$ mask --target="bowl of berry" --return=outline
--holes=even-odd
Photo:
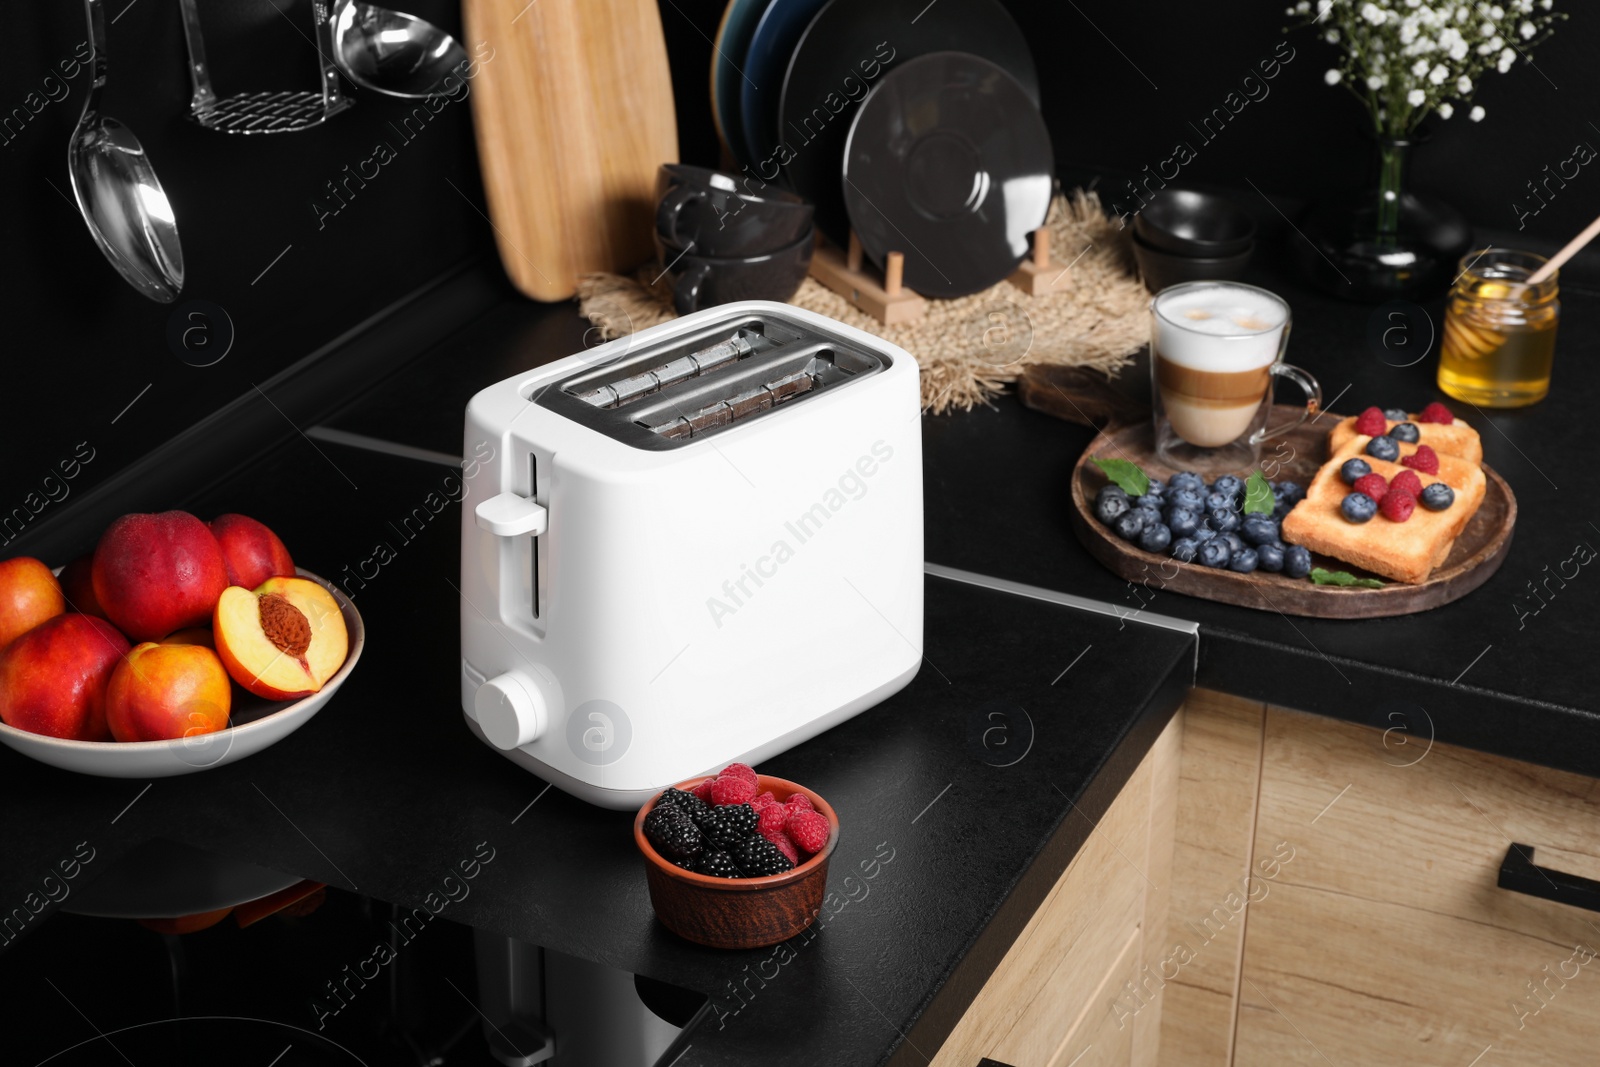
[[[646,803],[635,818],[634,837],[645,862],[650,899],[661,924],[687,940],[714,948],[745,949],[775,945],[803,931],[821,911],[830,856],[841,830],[836,813],[820,795],[791,781],[756,773],[752,768],[735,762],[716,775],[688,779]]]

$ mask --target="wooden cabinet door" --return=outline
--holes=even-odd
[[[1265,896],[1249,906],[1234,1058],[1238,1067],[1307,1064],[1374,1067],[1499,1067],[1504,1064],[1575,1065],[1600,1061],[1600,915],[1497,888],[1497,871],[1512,841],[1535,846],[1538,864],[1600,878],[1600,781],[1428,742],[1414,733],[1402,747],[1378,730],[1269,708],[1266,719],[1255,852],[1258,857],[1282,846],[1292,851]]]

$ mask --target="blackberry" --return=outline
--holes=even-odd
[[[687,814],[673,806],[662,807],[658,805],[646,816],[643,826],[645,834],[655,848],[665,856],[672,860],[689,859],[701,853],[705,847],[705,840],[700,829]]]
[[[714,877],[731,878],[741,877],[740,870],[730,855],[724,851],[707,851],[694,861],[691,869],[698,873]]]
[[[663,792],[657,802],[658,807],[674,807],[686,814],[698,825],[710,811],[710,806],[700,798],[691,793],[674,788],[670,788]]]
[[[735,861],[742,872],[748,877],[762,877],[777,874],[792,869],[793,865],[787,857],[770,841],[756,834],[745,840],[735,855]]]
[[[701,828],[710,847],[715,850],[732,851],[755,831],[758,821],[758,816],[749,804],[714,806],[702,822]]]

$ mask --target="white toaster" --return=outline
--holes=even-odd
[[[469,728],[508,757],[569,793],[605,807],[633,808],[670,783],[738,761],[756,764],[868,708],[908,684],[922,662],[923,518],[918,367],[906,351],[861,331],[789,305],[751,301],[708,309],[509,378],[477,394],[466,409],[465,454],[482,458],[463,510],[461,592],[462,703]]]

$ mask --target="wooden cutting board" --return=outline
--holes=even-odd
[[[470,91],[484,185],[502,264],[518,289],[533,299],[552,301],[573,297],[581,272],[630,270],[653,256],[654,178],[659,164],[677,161],[677,133],[669,68],[657,0],[463,0],[463,19],[468,51],[478,60]]]

